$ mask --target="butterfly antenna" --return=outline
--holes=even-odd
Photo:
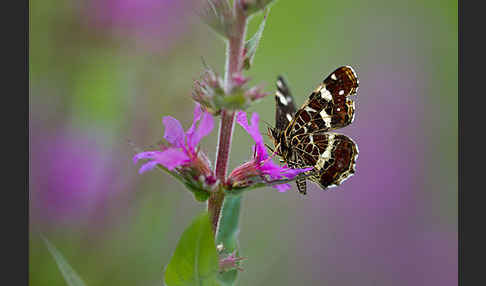
[[[264,145],[273,153],[275,153],[274,149],[273,149],[267,144]]]
[[[276,147],[275,145],[275,150],[272,150],[272,155],[271,153],[267,159],[263,161],[263,165],[264,164],[268,161],[272,159],[275,155],[277,155],[276,149],[277,151],[280,146],[280,142]],[[267,144],[265,144],[267,147],[271,149]]]
[[[267,129],[274,129],[273,126],[266,121],[262,119],[262,122],[266,124]],[[270,138],[274,138],[269,134],[267,133],[263,134]]]
[[[266,121],[262,119],[262,123],[263,122],[268,126],[266,127],[271,127],[273,126]]]

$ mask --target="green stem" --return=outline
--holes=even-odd
[[[224,197],[225,197],[224,193],[221,189],[220,191],[213,193],[210,194],[208,201],[208,210],[212,228],[213,233],[216,234],[216,231],[218,226],[219,216],[220,218],[221,207],[224,201]]]
[[[247,19],[242,7],[241,0],[235,0],[233,8],[234,22],[233,30],[228,39],[224,80],[224,89],[226,94],[229,94],[234,85],[233,79],[233,75],[241,72],[243,66],[245,37],[246,33]],[[219,130],[218,145],[216,155],[215,175],[223,185],[226,180],[226,176],[234,125],[235,112],[223,110],[221,116],[221,120]],[[210,195],[208,202],[208,210],[212,224],[213,233],[216,233],[221,209],[224,199],[224,192],[221,190]]]

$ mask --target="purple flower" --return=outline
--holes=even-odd
[[[136,154],[133,159],[135,164],[139,159],[149,159],[151,160],[140,167],[139,174],[152,169],[158,164],[163,166],[172,171],[179,167],[190,168],[197,171],[195,176],[203,175],[207,178],[212,177],[212,172],[209,166],[210,162],[202,152],[199,152],[197,146],[202,138],[208,135],[212,130],[214,126],[214,121],[212,115],[206,112],[202,112],[200,105],[196,103],[193,122],[190,128],[185,133],[179,121],[170,116],[163,117],[162,121],[165,126],[165,131],[164,138],[171,145],[160,150],[148,151]]]
[[[233,78],[233,80],[236,86],[242,86],[246,84],[250,79],[249,77],[246,77],[241,74],[241,71],[240,73],[236,73],[232,76]]]
[[[242,165],[234,170],[230,175],[229,179],[232,185],[245,185],[251,182],[251,179],[256,176],[265,178],[267,176],[272,180],[291,179],[301,173],[311,170],[313,168],[296,169],[292,169],[285,166],[280,166],[274,163],[268,154],[264,144],[263,137],[260,133],[259,128],[259,117],[257,113],[253,113],[251,119],[251,125],[248,124],[246,113],[241,110],[237,115],[237,123],[247,131],[256,143],[254,147],[255,153],[253,160]],[[273,187],[282,192],[290,189],[290,184],[280,184]]]

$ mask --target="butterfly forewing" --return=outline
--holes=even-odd
[[[277,90],[275,95],[276,105],[277,106],[276,111],[276,124],[275,128],[282,131],[287,127],[292,120],[295,114],[296,110],[295,102],[285,81],[282,76],[279,76],[276,83]]]
[[[354,70],[348,66],[344,66],[337,69],[332,73],[313,91],[308,99],[299,110],[295,111],[295,106],[288,87],[281,77],[278,77],[276,99],[277,104],[276,117],[276,126],[275,130],[279,130],[279,136],[274,136],[275,145],[280,148],[278,153],[291,168],[297,168],[314,167],[309,178],[324,189],[341,183],[355,172],[355,162],[358,155],[357,145],[347,136],[335,133],[329,133],[328,131],[344,127],[352,123],[354,118],[355,104],[348,96],[356,94],[359,82]],[[298,179],[297,184],[300,193],[306,194],[305,179]]]
[[[352,68],[347,66],[344,66],[337,69],[326,78],[311,94],[308,99],[296,113],[293,121],[286,131],[286,135],[290,137],[301,133],[320,132],[342,128],[352,123],[354,119],[355,104],[348,96],[356,94],[359,83],[356,74]]]

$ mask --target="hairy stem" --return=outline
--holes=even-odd
[[[233,75],[241,72],[243,64],[244,54],[244,47],[246,31],[247,18],[241,5],[241,0],[235,0],[233,9],[235,19],[232,32],[227,42],[227,46],[226,61],[224,79],[224,89],[226,94],[230,93],[234,85],[233,79]],[[229,160],[229,156],[234,126],[235,112],[223,110],[221,114],[221,119],[219,127],[219,136],[216,157],[216,161],[215,174],[222,184],[226,181],[227,168]],[[211,194],[208,203],[208,210],[210,214],[214,234],[216,231],[221,207],[224,200],[224,194],[222,189],[219,192]]]

